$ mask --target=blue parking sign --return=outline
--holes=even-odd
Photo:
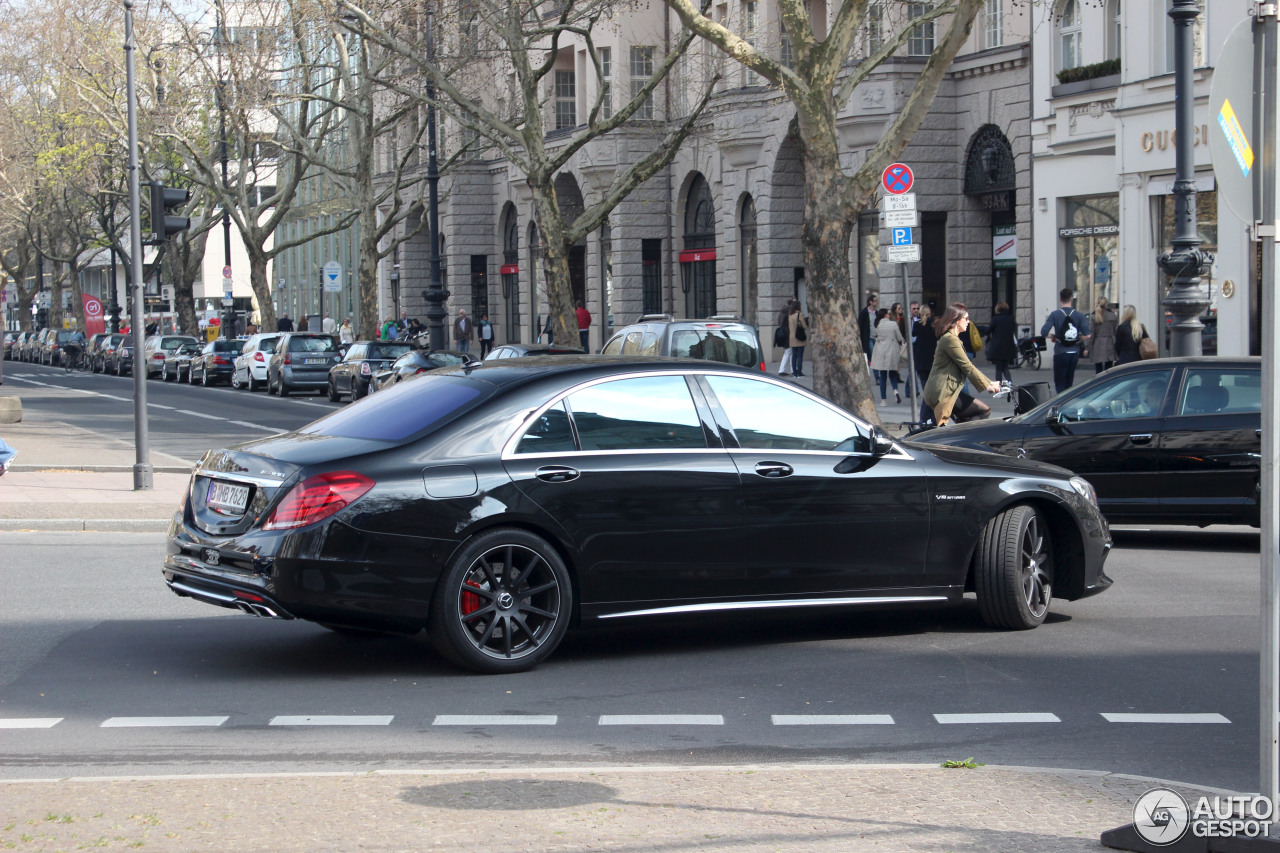
[[[898,246],[903,245],[912,245],[912,229],[908,227],[897,227],[892,229],[891,228],[892,245]]]

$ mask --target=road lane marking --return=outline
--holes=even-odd
[[[217,727],[226,722],[228,716],[157,716],[155,717],[113,717],[106,720],[99,726],[102,728],[194,727]]]
[[[869,715],[772,715],[772,723],[776,726],[836,725],[893,725],[894,721],[892,715],[882,714],[871,714]]]
[[[220,421],[224,419],[220,416],[212,415],[205,413],[196,412],[191,410],[179,409],[175,413],[183,414],[206,419]]]
[[[559,718],[555,715],[537,715],[503,714],[501,715],[437,715],[432,722],[432,726],[529,726],[533,725],[556,726]]]
[[[1056,723],[1061,721],[1055,714],[1049,713],[973,713],[969,714],[933,714],[934,718],[940,724],[989,724],[1012,723]]]
[[[1104,712],[1100,715],[1109,722],[1116,723],[1190,724],[1229,724],[1230,720],[1221,714],[1215,713],[1110,713]]]
[[[51,728],[61,722],[63,718],[4,718],[0,720],[0,729],[28,729]]]
[[[600,715],[597,725],[606,726],[633,725],[724,725],[724,719],[722,715],[656,715]]]
[[[289,716],[274,716],[268,725],[273,726],[385,726],[390,724],[395,717],[392,715],[343,716],[339,715],[305,715]]]
[[[237,420],[228,421],[228,423],[266,431],[274,433],[283,431],[280,429]]]

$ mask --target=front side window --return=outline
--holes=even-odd
[[[854,419],[792,389],[754,379],[719,376],[709,376],[707,381],[728,418],[740,446],[747,449],[870,452],[870,440]]]
[[[1167,387],[1172,374],[1172,369],[1160,369],[1131,374],[1096,386],[1062,403],[1059,408],[1060,418],[1064,421],[1079,422],[1157,416],[1161,411]]]
[[[648,83],[654,74],[654,46],[632,46],[630,50],[630,77],[631,95],[633,100]],[[654,101],[652,91],[639,109],[633,114],[634,118],[644,120],[654,120]]]
[[[1211,369],[1190,369],[1179,399],[1176,415],[1228,414],[1239,413],[1261,413],[1261,371],[1242,368],[1215,368]]]
[[[1081,55],[1081,23],[1077,0],[1068,0],[1063,6],[1058,23],[1059,37],[1059,61],[1060,69],[1064,70],[1078,67],[1082,64]]]
[[[706,441],[694,403],[683,376],[654,376],[604,382],[573,393],[566,399],[582,450],[640,450],[701,449],[706,447]]]

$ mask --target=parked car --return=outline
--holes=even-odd
[[[623,327],[612,335],[600,351],[605,354],[684,357],[721,362],[765,370],[765,360],[755,328],[740,317],[729,315],[718,315],[704,320],[676,319],[668,314],[645,315],[635,323]]]
[[[479,359],[469,353],[449,350],[415,350],[400,357],[387,369],[376,374],[370,385],[370,391],[379,391],[398,383],[438,368],[478,363]]]
[[[91,371],[95,373],[102,373],[106,371],[110,354],[125,340],[126,336],[118,333],[95,334],[90,341],[87,357]]]
[[[13,351],[15,343],[19,340],[21,335],[26,334],[21,332],[6,332],[3,337],[3,358],[7,360],[13,358]]]
[[[12,360],[19,361],[23,360],[23,351],[27,342],[34,334],[33,332],[25,331],[13,333],[13,339],[12,343],[6,350],[6,356]]]
[[[413,346],[407,342],[390,342],[363,340],[351,344],[339,363],[330,368],[328,379],[328,399],[336,403],[345,395],[349,395],[352,402],[368,394],[373,376],[391,365],[394,360],[410,352]]]
[[[903,444],[807,390],[754,370],[671,359],[578,357],[510,360],[432,371],[298,429],[204,454],[171,527],[163,576],[174,593],[258,616],[311,620],[336,629],[413,633],[425,627],[442,655],[463,667],[494,674],[528,670],[554,652],[570,624],[614,624],[674,616],[734,612],[737,619],[788,610],[801,619],[815,608],[956,604],[973,588],[983,620],[996,628],[1029,629],[1043,623],[1053,597],[1073,600],[1102,592],[1112,583],[1102,568],[1112,540],[1088,482],[1052,465],[954,448]]]
[[[328,386],[328,371],[343,358],[338,350],[336,339],[331,335],[319,333],[304,333],[293,332],[282,334],[276,343],[274,352],[268,360],[267,385],[268,393],[275,393],[282,397],[287,396],[294,391],[306,390],[324,393]]]
[[[245,343],[244,339],[235,339],[219,338],[204,345],[198,355],[192,358],[188,371],[188,377],[191,384],[211,385],[224,381],[230,383],[236,357],[240,354]]]
[[[970,422],[921,433],[916,440],[928,444],[974,448],[1053,463],[1085,477],[1098,491],[1100,505],[1109,522],[1194,524],[1200,526],[1218,523],[1259,525],[1261,372],[1260,358],[1198,357],[1144,360],[1113,368],[1010,420]]]
[[[42,329],[32,333],[23,346],[22,355],[22,361],[29,363],[38,363],[40,359],[41,342],[47,329]]]
[[[201,353],[202,347],[200,343],[194,342],[185,344],[167,353],[162,366],[161,377],[163,381],[183,381],[184,375],[189,378],[189,371],[192,360]]]
[[[63,349],[71,339],[73,332],[69,330],[45,329],[40,338],[38,362],[50,366],[61,366]]]
[[[235,358],[231,382],[233,388],[244,388],[252,392],[267,387],[267,363],[273,352],[276,343],[281,333],[273,332],[253,334],[246,340],[240,354]]]
[[[156,334],[145,339],[141,362],[145,367],[146,372],[144,378],[150,379],[154,376],[162,374],[166,359],[173,353],[185,345],[199,343],[195,337],[186,335]]]
[[[525,343],[509,343],[494,348],[485,356],[484,361],[494,361],[503,359],[530,356],[559,355],[581,355],[585,352],[580,348],[550,344]]]

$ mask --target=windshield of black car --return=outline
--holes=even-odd
[[[752,367],[756,366],[756,347],[754,335],[745,329],[698,328],[694,329],[678,329],[672,332],[671,355]]]
[[[493,393],[492,385],[460,376],[425,374],[410,382],[403,382],[335,412],[300,429],[300,433],[386,441],[400,441],[421,433],[479,405]]]
[[[366,358],[373,359],[395,359],[407,353],[411,350],[411,344],[397,344],[384,343],[370,345]]]
[[[320,353],[337,352],[337,347],[332,337],[290,337],[288,348],[290,352],[305,352]]]

